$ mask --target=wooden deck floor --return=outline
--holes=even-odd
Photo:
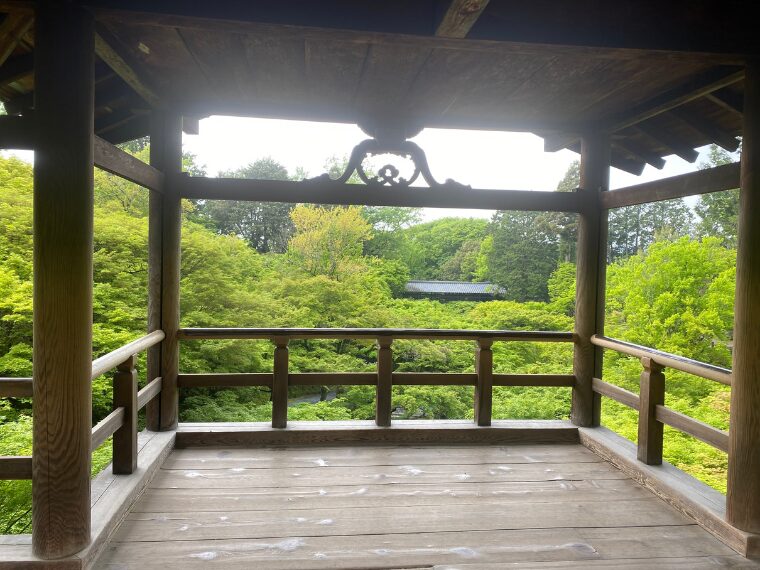
[[[235,568],[258,569],[410,568],[747,568],[757,566],[736,554],[690,520],[580,444],[545,444],[528,446],[387,446],[383,447],[201,448],[174,450],[112,538],[95,567],[109,569]]]

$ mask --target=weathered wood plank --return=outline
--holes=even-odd
[[[661,405],[657,405],[655,411],[655,416],[657,421],[679,430],[700,440],[724,452],[728,453],[729,447],[729,433],[719,429],[681,413]]]
[[[137,409],[140,410],[160,394],[162,383],[162,378],[158,377],[147,384],[137,393]]]
[[[164,178],[163,173],[99,137],[94,136],[94,159],[95,165],[104,170],[149,189],[159,192],[163,192]]]
[[[662,367],[648,358],[642,358],[641,362],[644,368],[640,376],[639,414],[638,431],[638,441],[637,456],[639,460],[649,465],[658,465],[662,463],[663,443],[663,423],[657,416],[657,409],[663,406],[665,401],[665,378]]]
[[[223,511],[198,513],[194,511],[171,513],[130,513],[113,538],[114,542],[161,542],[175,540],[224,540],[250,537],[285,538],[295,536],[344,536],[374,534],[396,534],[430,532],[448,532],[561,528],[571,525],[575,528],[608,526],[621,527],[662,526],[692,524],[688,519],[655,497],[645,499],[614,502],[532,503],[529,509],[520,504],[479,505],[478,511],[462,509],[461,505],[416,506],[412,514],[402,500],[396,505],[390,505],[380,508],[331,508],[284,511]]]
[[[133,356],[119,364],[113,379],[113,405],[115,409],[124,408],[123,424],[113,433],[112,454],[112,470],[114,474],[132,474],[137,466],[137,415],[138,411],[137,396],[137,381],[136,358]]]
[[[600,197],[601,208],[609,209],[678,198],[739,188],[739,163],[733,163],[695,172],[632,186],[604,193]]]
[[[33,378],[0,378],[0,398],[12,397],[15,398],[31,398],[33,395]]]
[[[609,383],[603,381],[595,377],[592,381],[592,388],[594,392],[612,399],[620,403],[636,410],[639,410],[640,406],[640,396],[629,391]]]
[[[492,341],[489,339],[479,339],[475,357],[476,381],[474,396],[474,415],[475,423],[480,426],[490,426],[491,424],[493,389],[493,362]]]
[[[489,0],[451,0],[448,7],[436,29],[435,35],[439,37],[454,38],[465,38],[477,20],[488,5]]]
[[[394,383],[392,346],[392,338],[388,337],[382,337],[377,339],[377,361],[375,422],[378,427],[387,427],[391,425],[392,400],[392,387]]]
[[[675,557],[692,557],[731,556],[731,551],[693,525],[615,529],[615,534],[594,533],[592,529],[549,529],[485,531],[453,533],[417,533],[413,534],[315,537],[295,537],[287,539],[260,539],[201,541],[181,541],[164,543],[160,550],[138,542],[113,544],[100,561],[104,565],[128,564],[139,568],[151,563],[166,569],[206,568],[210,561],[222,561],[230,568],[246,568],[259,567],[274,570],[303,570],[333,568],[347,569],[364,568],[399,568],[430,567],[434,564],[449,564],[458,569],[464,563],[493,563],[498,567],[544,561],[556,561],[560,566],[570,561],[585,562],[614,560],[621,557],[647,560],[656,557],[670,558]]]
[[[332,181],[308,181],[302,182],[195,177],[184,176],[178,184],[182,197],[197,199],[265,201],[272,202],[418,207],[461,208],[540,211],[556,211],[577,212],[580,208],[578,194],[570,192],[548,192],[524,190],[485,190],[445,186],[434,189],[413,187],[400,189],[391,187],[378,188],[339,183]]]
[[[274,337],[275,347],[273,358],[273,362],[274,370],[272,376],[272,390],[271,394],[272,410],[272,428],[283,428],[287,427],[289,374],[288,370],[289,364],[289,352],[288,347],[289,339],[286,337]]]
[[[105,442],[105,440],[124,424],[125,414],[125,410],[122,406],[115,409],[93,427],[91,437],[91,449],[93,451]]]
[[[165,337],[164,331],[158,330],[150,333],[100,357],[93,361],[91,367],[91,375],[92,379],[116,367],[133,355],[141,352],[161,342]]]
[[[0,480],[9,480],[32,479],[32,456],[4,456],[0,458]]]

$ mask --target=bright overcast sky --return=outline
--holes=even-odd
[[[282,164],[293,174],[298,166],[304,168],[311,177],[324,173],[325,162],[332,156],[348,156],[355,145],[368,137],[356,125],[213,116],[200,121],[200,135],[184,135],[184,150],[197,154],[198,162],[205,165],[209,176],[215,176],[219,171],[235,169],[268,155]],[[530,190],[554,190],[570,164],[579,155],[567,150],[551,153],[543,153],[543,139],[531,134],[439,129],[425,129],[414,140],[426,153],[433,176],[440,182],[450,178],[474,188]],[[641,176],[637,177],[613,168],[611,175],[611,189],[694,171],[702,158],[692,164],[672,155],[660,171],[648,165]],[[427,208],[424,219],[433,219],[446,216],[468,216],[491,217],[491,211],[441,209]]]
[[[223,170],[233,170],[267,156],[281,163],[293,174],[298,166],[304,168],[311,177],[324,173],[325,162],[332,156],[348,156],[355,145],[368,137],[355,125],[213,116],[200,121],[200,135],[183,135],[184,150],[195,154],[199,163],[205,166],[210,177]],[[440,182],[450,178],[473,187],[483,189],[554,190],[570,164],[579,155],[567,150],[551,153],[543,153],[543,139],[531,134],[439,129],[424,129],[414,140],[426,153],[433,176]],[[647,165],[642,175],[637,177],[613,168],[611,175],[611,189],[694,171],[703,157],[691,164],[675,156],[669,156],[662,171]],[[466,216],[491,217],[492,211],[427,208],[423,214],[426,220],[449,216]],[[33,155],[29,152],[13,152],[30,162]],[[700,149],[703,156],[707,149]]]

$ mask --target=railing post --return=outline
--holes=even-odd
[[[392,379],[393,363],[391,343],[394,339],[386,337],[379,337],[377,341],[378,354],[377,355],[377,374],[376,397],[376,425],[383,427],[389,427],[391,423]]]
[[[91,439],[92,285],[93,232],[94,120],[94,29],[92,13],[75,2],[42,1],[37,3],[34,59],[36,143],[34,167],[34,225],[33,427],[32,538],[34,554],[45,559],[61,558],[76,553],[89,543],[91,531],[90,489]]]
[[[112,470],[114,474],[130,474],[134,472],[137,466],[137,372],[135,368],[136,359],[134,355],[118,365],[113,381],[113,408],[125,407],[124,424],[113,435],[113,451]]]
[[[478,426],[491,426],[492,410],[493,370],[493,366],[492,339],[477,339],[478,347],[476,351],[476,359],[475,363],[477,378],[477,382],[474,397],[474,419]]]
[[[285,428],[287,424],[288,400],[289,370],[289,349],[288,351],[289,337],[278,336],[274,338],[275,347],[274,354],[273,378],[272,393],[272,428]]]
[[[730,398],[730,420],[727,487],[727,518],[729,523],[744,531],[760,533],[760,246],[760,143],[760,61],[752,59],[746,65],[741,170],[739,228],[736,273],[736,286],[732,384]]]
[[[599,426],[600,398],[592,391],[592,378],[602,376],[602,351],[591,344],[590,337],[595,334],[603,334],[604,322],[607,227],[607,213],[600,208],[599,193],[607,190],[609,185],[610,155],[609,139],[605,134],[584,135],[581,142],[580,190],[584,195],[584,204],[578,218],[578,229],[576,263],[575,344],[573,362],[573,372],[576,377],[576,383],[572,393],[571,421],[578,426]]]
[[[662,367],[650,358],[640,358],[641,362],[644,368],[640,377],[640,399],[638,433],[638,450],[637,455],[639,460],[649,465],[661,465],[663,450],[663,424],[656,420],[656,406],[665,404],[665,378]]]
[[[161,326],[166,336],[161,345],[160,365],[162,384],[159,408],[159,424],[161,430],[175,430],[178,423],[178,406],[179,396],[177,382],[179,363],[179,351],[178,334],[180,314],[181,240],[182,212],[180,194],[176,186],[182,169],[182,120],[180,114],[155,111],[151,117],[151,163],[166,174],[160,209],[155,202],[158,197],[153,196],[151,214],[161,216],[160,308]],[[159,270],[154,265],[149,271],[149,291],[154,291]],[[155,233],[158,221],[154,219],[153,230],[155,238],[150,244],[153,255],[150,259],[156,264],[156,242],[158,238]],[[149,307],[149,321],[155,326],[156,297]],[[151,362],[150,375],[154,374],[155,358]],[[155,413],[151,409],[149,418]]]

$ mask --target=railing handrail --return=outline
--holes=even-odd
[[[409,339],[472,340],[485,339],[511,341],[562,342],[574,342],[574,333],[561,331],[528,331],[494,330],[442,329],[362,328],[227,328],[223,327],[207,328],[183,328],[178,330],[178,338],[186,340],[197,339],[273,339],[277,337],[286,337],[292,339],[318,338],[323,339],[376,339],[380,338]]]
[[[699,361],[628,342],[600,335],[594,335],[590,338],[593,345],[613,350],[621,353],[640,358],[650,358],[659,365],[715,381],[730,386],[731,382],[732,370]]]
[[[94,360],[92,363],[91,380],[95,378],[119,365],[131,356],[144,351],[165,339],[165,333],[161,330],[156,330]]]

